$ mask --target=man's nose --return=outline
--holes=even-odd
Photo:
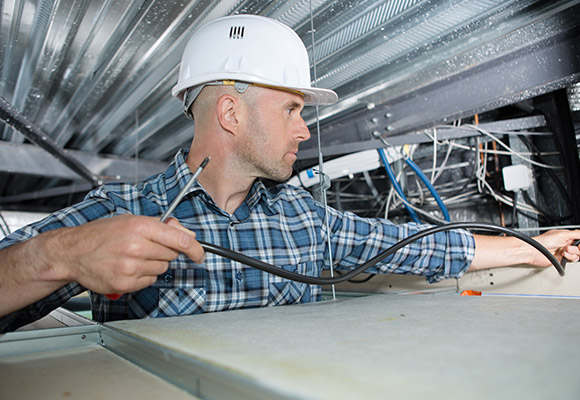
[[[298,128],[298,134],[297,136],[300,141],[305,141],[309,139],[310,139],[311,135],[309,130],[303,118],[301,116],[300,121],[300,125]]]

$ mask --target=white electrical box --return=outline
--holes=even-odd
[[[532,174],[530,169],[526,166],[522,164],[515,165],[507,166],[502,169],[505,190],[509,191],[513,191],[524,190],[530,187],[532,183]]]

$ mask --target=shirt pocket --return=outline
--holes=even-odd
[[[160,288],[158,303],[159,317],[184,315],[188,315],[202,313],[205,311],[206,299],[206,292],[205,288]]]
[[[308,302],[312,301],[312,291],[310,285],[286,279],[270,273],[269,278],[269,285],[268,306]],[[319,276],[316,266],[316,262],[310,261],[292,265],[279,267],[286,270],[304,275],[313,276]]]
[[[190,263],[186,264],[182,264],[172,265],[164,274],[160,276],[155,285],[158,291],[157,304],[157,317],[197,314],[205,311],[206,303],[206,290],[205,285],[207,274],[206,269]]]

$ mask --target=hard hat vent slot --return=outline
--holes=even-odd
[[[232,26],[230,29],[230,33],[229,38],[232,39],[242,39],[244,36],[245,27],[243,26]]]

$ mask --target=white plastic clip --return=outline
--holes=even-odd
[[[318,202],[323,202],[324,194],[331,186],[331,180],[329,176],[325,173],[317,169],[313,169],[313,173],[320,175],[320,182],[313,187],[313,196]]]

